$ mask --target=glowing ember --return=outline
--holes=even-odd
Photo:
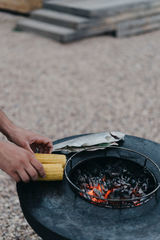
[[[127,197],[122,194],[123,191],[124,193],[124,189],[127,189],[126,184],[125,182],[124,182],[120,184],[114,184],[114,188],[108,189],[110,190],[104,190],[107,189],[103,186],[105,186],[107,181],[106,182],[106,177],[103,177],[101,180],[101,184],[95,185],[96,186],[91,186],[87,184],[86,186],[85,193],[89,195],[90,195],[91,200],[94,202],[100,203],[104,203],[109,197],[110,200],[110,196],[112,199],[112,195],[111,197],[110,194],[115,192],[118,191],[121,195],[120,199],[126,199],[130,198],[141,197],[145,195],[143,191],[139,191],[141,190],[136,186],[136,188],[131,188],[130,192],[130,196],[128,195]],[[140,205],[138,200],[137,202],[134,202],[135,206],[136,206]],[[92,180],[93,182],[93,177]]]
[[[98,186],[90,187],[88,185],[88,189],[92,189],[85,192],[91,196],[91,200],[97,202],[105,202],[105,200],[102,200],[104,199],[102,198],[107,199],[109,195],[113,190],[108,190],[105,194],[104,187],[105,186],[98,184]],[[96,199],[98,198],[95,197],[99,197],[100,195],[102,199]]]
[[[140,198],[144,198],[148,192],[152,190],[150,186],[154,187],[154,183],[149,172],[138,164],[124,160],[122,161],[118,159],[118,164],[116,160],[116,159],[107,160],[107,164],[98,160],[92,161],[92,163],[82,164],[75,169],[71,177],[73,182],[81,189],[80,195],[94,203],[102,205],[109,205],[116,206],[120,205],[137,206],[141,205]]]

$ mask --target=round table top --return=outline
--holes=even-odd
[[[73,240],[133,240],[156,240],[160,239],[160,229],[159,225],[160,221],[160,204],[157,198],[159,198],[159,192],[156,199],[151,200],[142,206],[129,209],[107,209],[98,207],[83,200],[72,191],[65,177],[62,182],[31,182],[26,184],[21,182],[17,184],[17,190],[22,210],[26,219],[33,229],[45,240],[62,240],[66,239]],[[125,140],[121,145],[122,146],[136,151],[145,154],[153,160],[160,166],[160,144],[142,138],[126,135]],[[66,140],[65,138],[54,142],[57,143]],[[71,139],[77,136],[68,137],[67,139]],[[94,225],[90,223],[94,221]]]

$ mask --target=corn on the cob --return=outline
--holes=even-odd
[[[66,157],[65,155],[57,154],[42,154],[36,153],[35,156],[37,160],[38,160],[43,164],[62,164],[63,168],[65,166],[66,162]]]
[[[46,174],[46,177],[44,178],[38,178],[39,181],[58,181],[63,180],[63,174],[64,170],[62,166],[62,164],[43,164],[44,169]]]

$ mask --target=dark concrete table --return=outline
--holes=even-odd
[[[66,239],[75,240],[149,240],[160,240],[160,204],[159,200],[160,194],[157,194],[157,198],[139,207],[128,209],[124,209],[120,210],[116,209],[106,209],[95,206],[85,201],[74,194],[65,178],[64,178],[63,182],[31,182],[27,184],[21,183],[17,184],[17,189],[20,202],[24,215],[31,227],[45,240],[62,240]],[[121,146],[135,150],[146,155],[156,162],[160,167],[160,144],[147,140],[127,135]],[[56,141],[57,142],[64,141],[62,140],[64,139]]]

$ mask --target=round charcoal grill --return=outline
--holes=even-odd
[[[81,197],[86,200],[98,206],[110,208],[126,208],[139,206],[145,203],[150,200],[154,196],[156,196],[156,193],[160,186],[160,169],[158,165],[151,159],[143,154],[133,150],[127,148],[117,147],[112,146],[102,150],[86,151],[85,150],[74,154],[68,159],[65,170],[65,175],[73,191],[77,193]],[[112,162],[112,160],[117,163],[119,160],[121,165],[122,164],[128,165],[135,172],[136,176],[138,171],[139,176],[140,175],[145,173],[149,181],[148,191],[142,195],[125,198],[124,197],[118,198],[114,197],[110,198],[110,193],[106,199],[102,196],[89,194],[85,189],[77,184],[75,179],[80,177],[76,175],[81,169],[85,169],[88,165],[91,166],[93,165],[93,169],[97,164]],[[94,164],[96,160],[96,165]]]
[[[159,225],[160,219],[160,190],[156,191],[152,198],[144,204],[139,207],[135,207],[123,209],[118,208],[116,209],[99,207],[78,196],[79,192],[72,187],[71,186],[65,176],[62,182],[31,182],[27,184],[21,182],[17,184],[17,189],[20,202],[23,213],[28,222],[41,238],[45,240],[89,240],[136,240],[151,240],[160,239],[160,229]],[[120,143],[120,147],[128,148],[141,153],[149,157],[160,167],[160,144],[149,140],[132,136],[126,135],[124,142]],[[73,167],[79,162],[83,160],[93,159],[93,153],[88,152],[84,153],[79,153],[74,157]],[[154,165],[147,163],[147,166],[153,174],[157,181],[157,187],[159,182],[159,170]],[[100,150],[94,152],[95,157],[99,158],[107,155]],[[78,136],[74,136],[67,139],[58,140],[56,143],[63,142],[64,140],[73,139]],[[126,158],[129,159],[132,155],[125,152]],[[138,159],[139,155],[134,154],[134,162],[136,162],[135,157]],[[145,161],[143,157],[141,157],[141,163]],[[69,173],[68,165],[66,170]],[[71,154],[66,157],[69,159]],[[73,188],[76,192],[76,193],[71,189]]]

